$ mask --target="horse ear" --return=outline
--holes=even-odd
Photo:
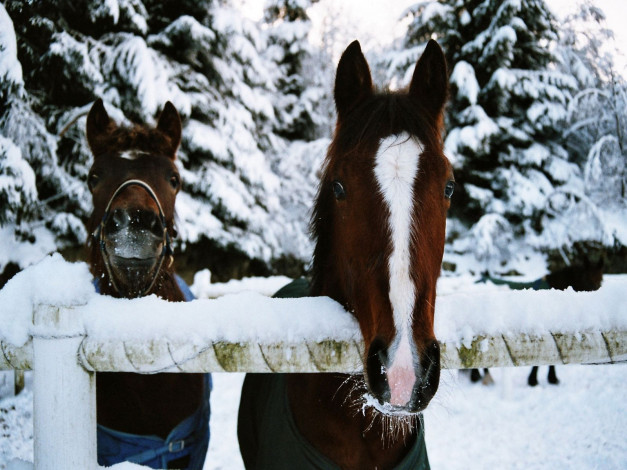
[[[95,157],[106,152],[106,147],[105,143],[106,139],[115,128],[115,122],[111,120],[105,109],[102,99],[98,98],[95,102],[88,113],[86,125],[86,133],[89,146]]]
[[[165,105],[158,120],[157,129],[169,139],[170,144],[170,148],[168,148],[168,155],[174,158],[181,141],[182,127],[180,117],[174,105],[169,100]]]
[[[362,101],[373,94],[373,85],[370,70],[367,62],[362,52],[358,41],[354,41],[347,48],[342,55],[338,65],[336,76],[334,91],[334,97],[338,114],[338,121],[344,119],[349,112]]]
[[[448,79],[446,61],[443,51],[437,42],[430,39],[427,45],[415,68],[409,90],[409,94],[434,117],[438,117],[442,113],[448,94]]]

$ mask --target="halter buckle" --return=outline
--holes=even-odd
[[[179,440],[177,441],[173,441],[168,444],[168,451],[171,453],[179,452],[184,450],[185,446],[185,440]]]

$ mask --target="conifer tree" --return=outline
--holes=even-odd
[[[268,27],[266,31],[268,48],[265,55],[277,66],[274,81],[278,94],[275,109],[277,114],[276,133],[290,140],[311,140],[319,136],[321,127],[325,124],[324,119],[319,110],[320,103],[324,96],[325,92],[321,85],[320,65],[316,63],[316,52],[308,39],[312,24],[307,11],[318,0],[271,0],[266,3],[264,20]]]
[[[450,74],[451,92],[447,116],[446,152],[454,163],[457,187],[451,214],[469,227],[485,216],[490,216],[482,225],[482,235],[490,232],[487,227],[494,226],[499,233],[509,232],[511,237],[519,239],[542,231],[541,220],[546,208],[547,198],[559,187],[581,185],[581,170],[570,160],[561,138],[567,115],[567,104],[577,84],[573,78],[554,70],[550,47],[558,38],[553,18],[543,0],[439,0],[419,3],[408,10],[410,20],[402,54],[395,55],[386,65],[400,83],[410,62],[429,38],[436,37],[446,54]],[[478,244],[472,242],[467,245],[470,250]]]
[[[1,134],[17,147],[35,175],[36,192],[25,189],[20,196],[23,201],[37,199],[33,224],[44,224],[54,241],[51,249],[80,249],[87,236],[83,225],[92,208],[85,180],[92,159],[84,137],[85,114],[95,99],[102,96],[109,113],[117,122],[153,123],[165,101],[172,101],[183,118],[183,138],[178,160],[185,185],[177,200],[179,264],[193,270],[210,267],[218,280],[246,274],[268,274],[272,268],[272,261],[287,255],[284,228],[286,216],[281,205],[282,184],[268,156],[285,147],[282,135],[306,138],[311,125],[299,123],[307,113],[295,112],[293,120],[277,121],[275,83],[294,84],[261,53],[269,49],[261,29],[223,1],[207,0],[195,1],[115,0],[110,2],[88,1],[80,8],[65,0],[8,0],[4,5],[16,32],[10,32],[18,48],[15,54],[23,72],[22,82],[0,75],[0,99],[11,104],[0,109]],[[2,152],[13,155],[0,173],[16,173],[17,155],[10,143],[2,142]],[[299,83],[294,96],[303,97],[308,91]],[[11,220],[17,217],[14,203],[9,209]],[[31,238],[35,229],[25,228]],[[3,46],[7,35],[1,35]]]

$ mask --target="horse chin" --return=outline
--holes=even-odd
[[[145,294],[150,287],[157,273],[159,257],[139,258],[126,258],[114,255],[109,258],[109,263],[119,294],[127,298],[139,297]]]
[[[418,414],[425,410],[430,402],[436,391],[424,390],[425,386],[417,385],[414,389],[411,397],[405,405],[398,405],[391,403],[389,393],[384,396],[376,396],[369,391],[364,394],[364,405],[375,410],[379,413],[392,417],[397,417],[402,418]]]
[[[363,398],[365,407],[373,409],[377,413],[394,418],[401,418],[399,419],[415,416],[425,409],[412,409],[411,407],[391,405],[391,403],[382,401],[369,393],[366,393]]]

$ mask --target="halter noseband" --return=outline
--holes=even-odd
[[[139,186],[145,190],[156,204],[159,212],[159,219],[163,230],[162,235],[163,247],[159,257],[155,274],[150,284],[141,294],[141,296],[147,295],[153,287],[166,257],[170,256],[169,268],[173,260],[172,256],[173,252],[171,245],[171,239],[168,230],[164,212],[157,196],[151,186],[139,179],[129,179],[122,183],[115,191],[109,200],[102,219],[99,225],[93,235],[94,239],[98,240],[100,250],[109,278],[111,284],[118,294],[121,293],[115,281],[111,268],[106,248],[104,233],[104,228],[108,220],[110,214],[110,210],[114,200],[123,190],[130,186],[135,185]]]

